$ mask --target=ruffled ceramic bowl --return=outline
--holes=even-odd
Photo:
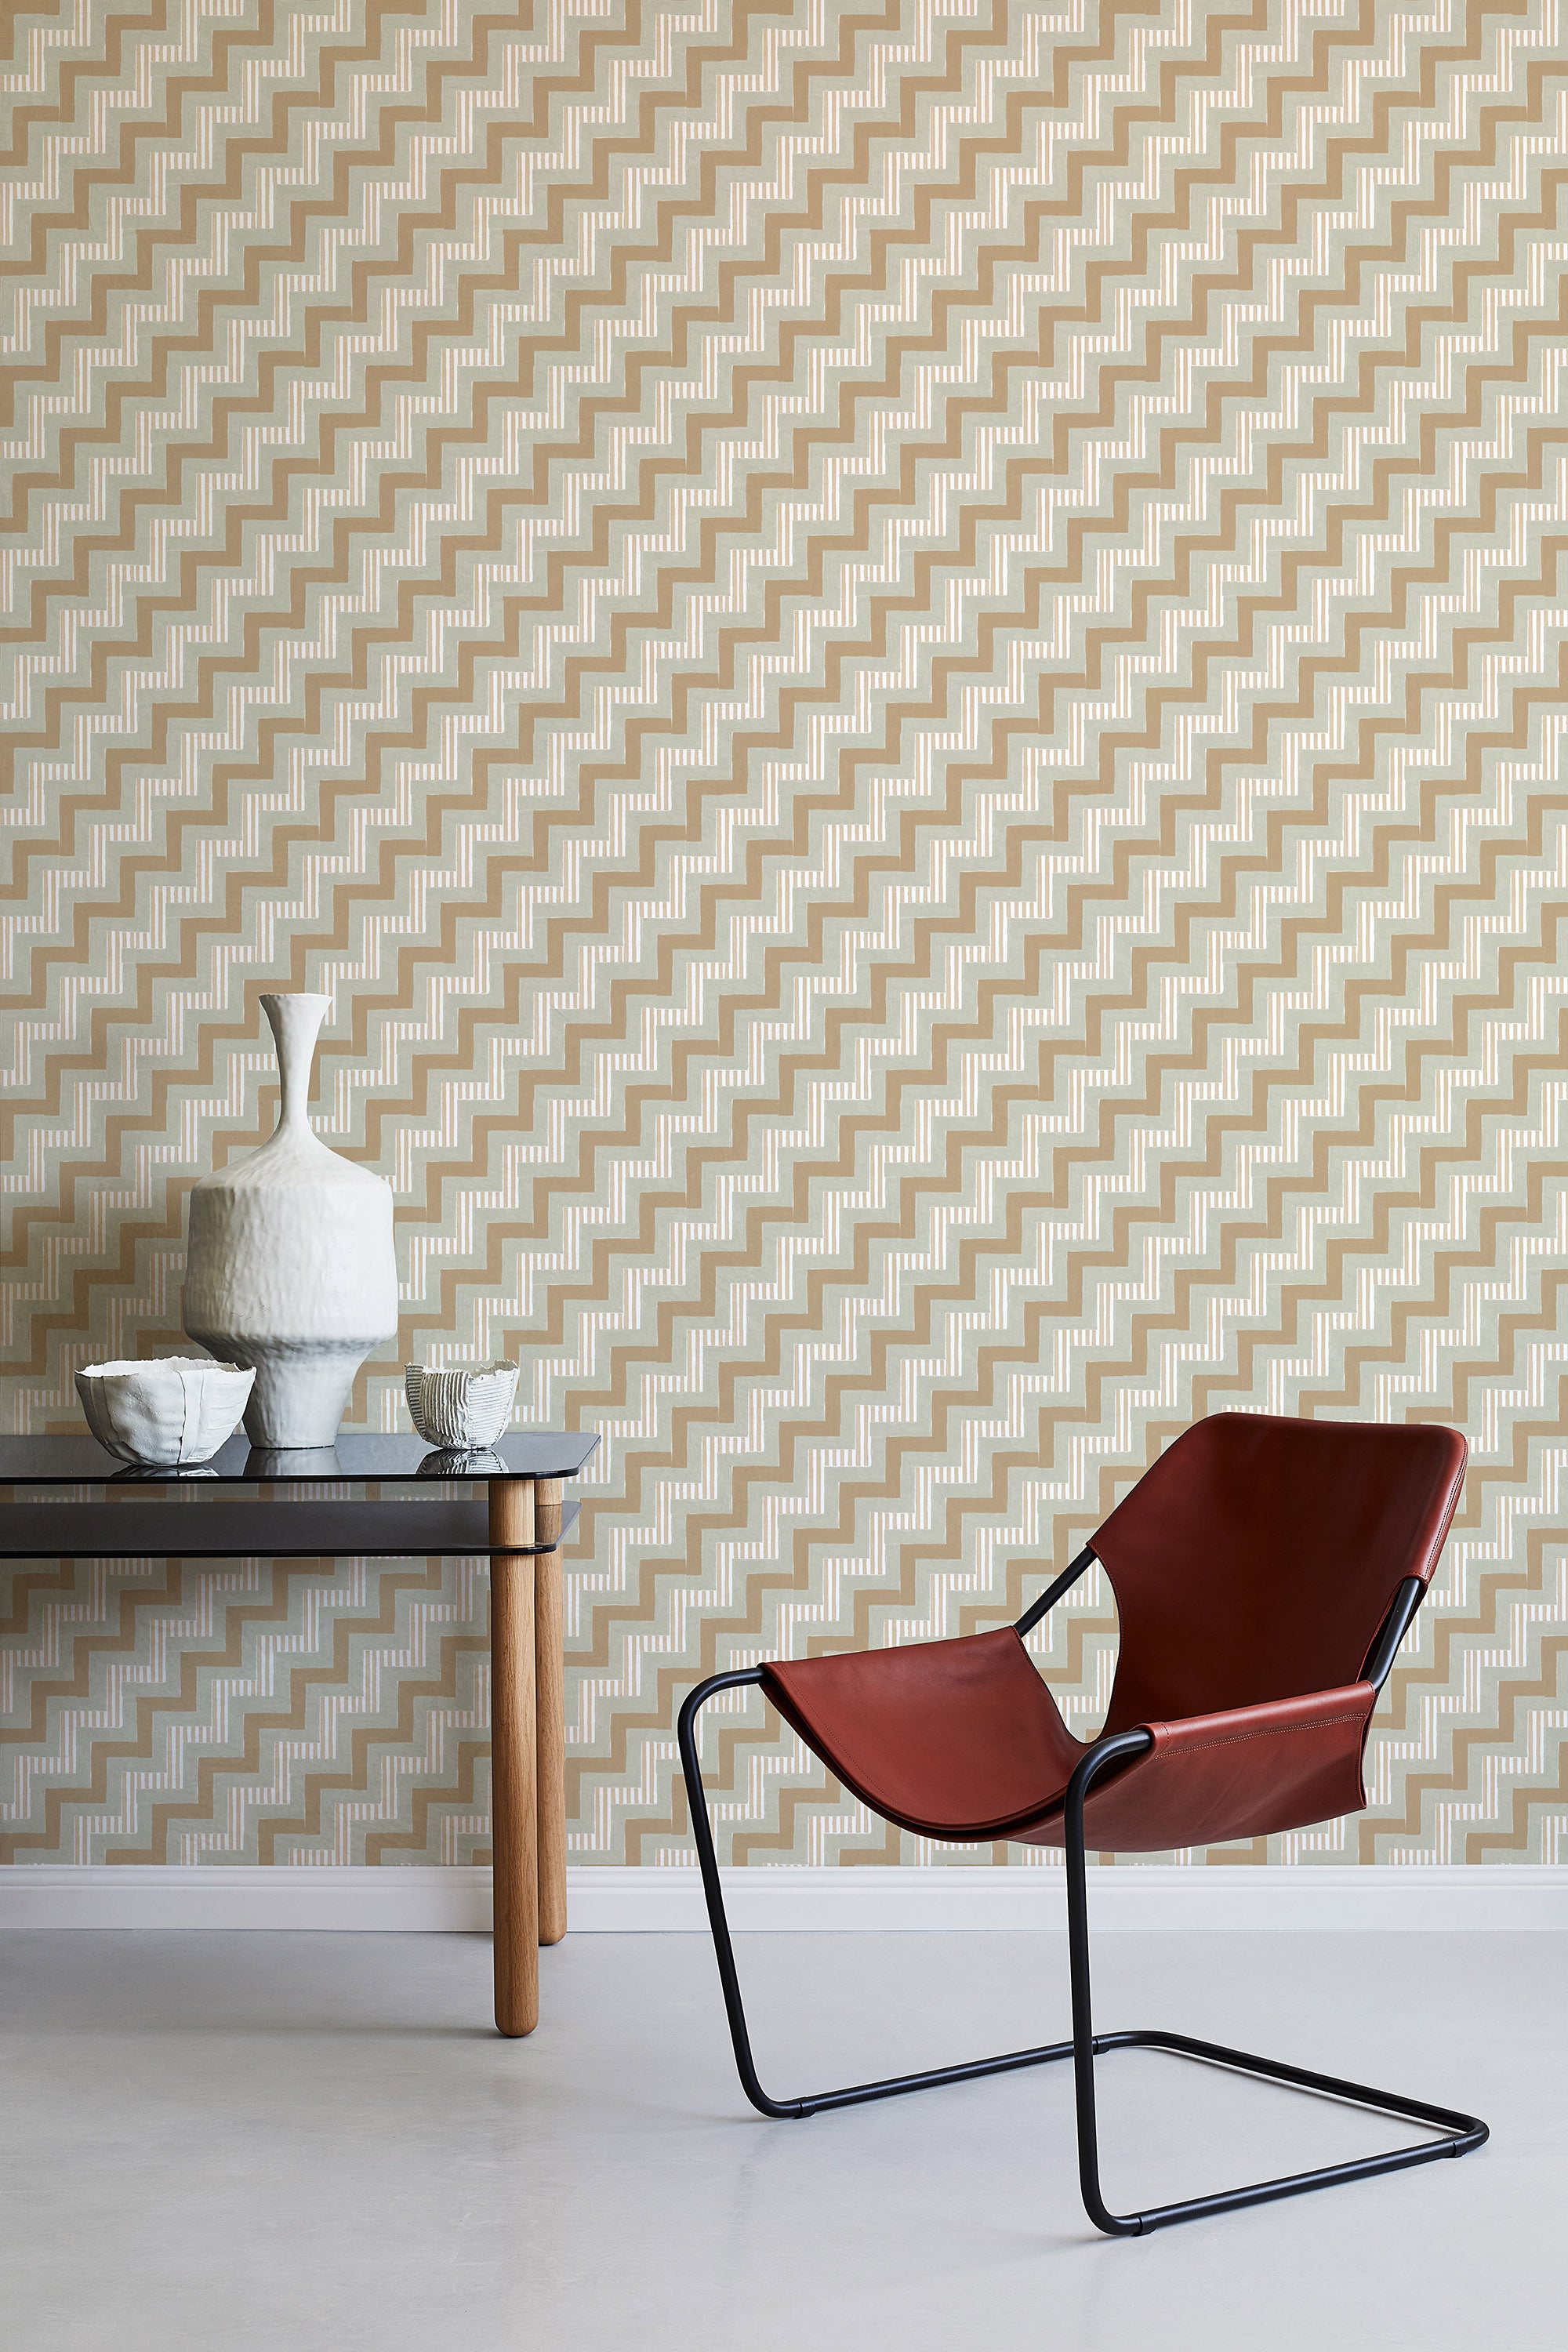
[[[489,1447],[504,1432],[510,1420],[521,1368],[503,1361],[482,1366],[436,1370],[412,1364],[405,1365],[405,1392],[414,1426],[428,1444],[442,1449],[469,1451]]]
[[[76,1385],[89,1428],[100,1444],[121,1460],[152,1467],[204,1463],[216,1454],[240,1422],[255,1377],[254,1370],[210,1360],[168,1358],[137,1362],[110,1362],[86,1367],[76,1374]]]

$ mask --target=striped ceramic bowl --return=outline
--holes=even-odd
[[[418,1433],[433,1445],[444,1449],[480,1449],[490,1445],[506,1429],[510,1420],[521,1368],[503,1361],[481,1366],[436,1370],[414,1364],[405,1365],[405,1391],[412,1421]]]

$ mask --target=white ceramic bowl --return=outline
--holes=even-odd
[[[76,1383],[89,1426],[100,1444],[119,1459],[142,1465],[171,1466],[207,1461],[227,1439],[242,1418],[255,1376],[253,1370],[205,1360],[170,1358],[135,1362],[110,1362],[86,1367],[76,1374]]]
[[[477,1450],[488,1447],[502,1433],[510,1420],[521,1368],[503,1361],[474,1368],[428,1369],[414,1364],[405,1365],[405,1392],[415,1428],[430,1444],[444,1449]]]

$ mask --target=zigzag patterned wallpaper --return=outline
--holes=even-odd
[[[1012,1614],[1179,1426],[1217,1407],[1453,1420],[1475,1448],[1465,1507],[1418,1638],[1381,1709],[1365,1821],[1273,1842],[1275,1859],[1554,1860],[1564,1819],[1564,1037],[1568,28],[1558,1],[825,1],[58,0],[11,15],[5,86],[4,457],[5,1426],[72,1427],[78,1363],[178,1343],[184,1202],[195,1175],[267,1132],[276,1095],[256,998],[268,985],[331,991],[319,1124],[397,1189],[409,1353],[521,1356],[524,1418],[603,1433],[572,1579],[574,1856],[594,1863],[686,1860],[670,1725],[698,1672],[780,1648],[942,1636]],[[473,1861],[488,1840],[483,1569],[258,1561],[17,1570],[4,1628],[4,1849],[16,1861]],[[816,1862],[917,1858],[738,1705],[721,1741],[735,1854]],[[1061,1612],[1047,1656],[1081,1727],[1105,1700],[1114,1639],[1108,1595],[1091,1585]],[[402,1425],[391,1352],[358,1391],[361,1423]]]

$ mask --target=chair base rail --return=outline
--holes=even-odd
[[[1145,2235],[1159,2228],[1466,2154],[1486,2143],[1489,2127],[1478,2118],[1400,2095],[1325,2075],[1282,2062],[1159,2029],[1136,2029],[1092,2037],[1093,2055],[1122,2049],[1155,2049],[1429,2126],[1442,2137],[1369,2156],[1125,2214],[1110,2212],[1100,2195],[1097,2164],[1091,2179],[1083,2180],[1084,2201],[1090,2219],[1108,2235]]]
[[[1126,2214],[1111,2213],[1099,2193],[1098,2167],[1090,2218],[1110,2235],[1140,2235],[1183,2220],[1194,2219],[1468,2153],[1486,2142],[1489,2127],[1479,2119],[1426,2103],[1163,2029],[1135,2029],[1093,2036],[1093,2056],[1125,2049],[1155,2049],[1431,2126],[1443,2137],[1363,2158]],[[925,2089],[1076,2057],[1076,2044],[1070,2040],[957,2065],[903,2075],[791,2099],[752,2100],[770,2117],[798,2118]]]
[[[749,2103],[767,2117],[800,2119],[832,2110],[1067,2059],[1074,2064],[1081,2196],[1089,2220],[1107,2235],[1143,2236],[1160,2228],[1468,2153],[1489,2137],[1486,2123],[1458,2111],[1163,2029],[1136,2029],[1097,2035],[1092,2026],[1083,1813],[1085,1797],[1099,1770],[1148,1746],[1149,1734],[1136,1731],[1097,1742],[1076,1769],[1066,1800],[1066,1838],[1069,1959],[1074,2031],[1072,2039],[971,2062],[782,2100],[766,2092],[756,2074],[713,1843],[698,1751],[697,1721],[703,1704],[721,1690],[762,1683],[756,1669],[712,1676],[690,1694],[680,1713],[679,1737],[692,1825],[738,2074]],[[1388,2151],[1125,2214],[1114,2213],[1105,2203],[1100,2178],[1094,2075],[1096,2057],[1126,2049],[1155,2049],[1425,2126],[1439,2137]]]

